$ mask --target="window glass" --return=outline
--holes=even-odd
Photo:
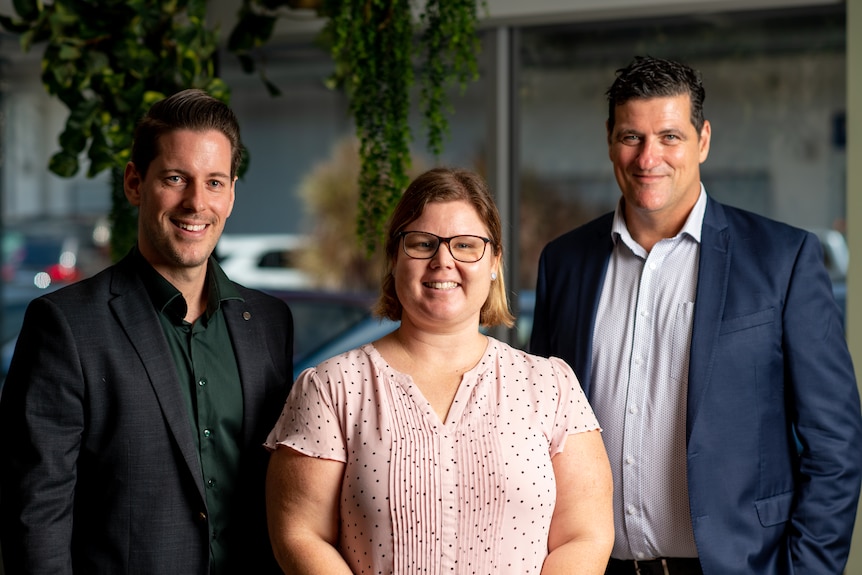
[[[619,197],[607,151],[605,124],[608,114],[605,93],[618,69],[627,65],[636,54],[678,59],[702,71],[706,91],[705,116],[712,124],[711,150],[701,175],[708,194],[718,200],[805,228],[844,230],[846,164],[844,127],[846,99],[845,58],[846,37],[844,4],[823,7],[760,12],[729,13],[528,28],[522,30],[519,77],[521,185],[520,190],[520,288],[534,288],[539,251],[549,239],[614,208]]]

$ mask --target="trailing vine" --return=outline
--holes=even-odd
[[[464,86],[478,76],[477,55],[479,49],[477,0],[428,0],[423,3],[412,0],[322,0],[316,12],[327,21],[320,36],[333,58],[334,72],[327,82],[330,87],[342,89],[347,96],[360,145],[360,190],[357,233],[368,254],[373,253],[383,241],[385,223],[407,184],[412,136],[409,124],[410,94],[417,76],[421,94],[420,101],[429,150],[438,157],[448,130],[447,112],[451,111],[446,95],[452,85]],[[255,51],[269,41],[280,9],[293,7],[295,0],[243,0],[239,21],[231,35],[228,48],[238,55],[246,71],[255,71]],[[272,93],[278,90],[263,77]]]

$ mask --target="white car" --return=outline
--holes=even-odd
[[[216,258],[229,278],[247,287],[262,289],[305,289],[312,286],[312,278],[306,273],[296,267],[295,263],[297,255],[309,239],[305,236],[294,234],[223,234],[214,250]]]

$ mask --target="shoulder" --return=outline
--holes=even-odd
[[[710,199],[703,225],[720,228],[727,227],[732,237],[744,240],[754,239],[781,244],[785,244],[789,241],[797,244],[807,240],[816,239],[815,234],[801,228],[749,211],[720,203],[714,200]]]
[[[271,294],[255,289],[245,287],[240,284],[233,282],[233,284],[236,288],[246,307],[262,310],[266,313],[285,315],[290,315],[289,305],[283,300]]]
[[[349,350],[334,356],[323,361],[313,368],[309,368],[322,378],[330,378],[334,376],[339,379],[358,374],[367,374],[374,371],[376,353],[375,348],[370,344]]]
[[[77,308],[104,307],[107,300],[118,293],[116,287],[118,283],[126,287],[123,291],[133,288],[142,286],[134,276],[129,276],[126,271],[116,265],[112,265],[91,277],[80,280],[70,285],[60,288],[34,299],[32,303],[41,302],[49,302],[62,308],[71,305]]]
[[[503,376],[522,376],[532,381],[552,382],[556,385],[567,387],[578,383],[572,368],[563,360],[557,357],[547,358],[529,353],[498,340],[492,339],[497,358],[498,368]]]
[[[264,292],[260,290],[246,287],[241,284],[234,282],[232,283],[240,295],[244,300],[253,302],[262,305],[271,305],[277,307],[288,307],[287,303],[283,300],[269,293]]]
[[[582,225],[577,227],[550,241],[547,245],[545,249],[550,252],[562,250],[568,251],[573,246],[577,246],[586,240],[604,236],[610,241],[610,232],[613,220],[613,212],[609,212]]]

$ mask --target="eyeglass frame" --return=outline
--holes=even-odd
[[[418,230],[406,230],[398,233],[395,237],[399,239],[403,251],[409,258],[419,260],[427,260],[431,259],[438,253],[440,245],[445,242],[452,258],[461,263],[475,263],[482,260],[487,250],[487,245],[493,241],[489,238],[471,234],[459,234],[455,236],[447,237],[442,237],[432,233]],[[436,248],[428,257],[416,257],[408,253],[404,241],[406,234],[417,233],[435,237],[438,241]],[[460,237],[469,237],[479,239],[483,241],[483,251],[480,257],[475,260],[461,260],[453,253],[450,241]]]

